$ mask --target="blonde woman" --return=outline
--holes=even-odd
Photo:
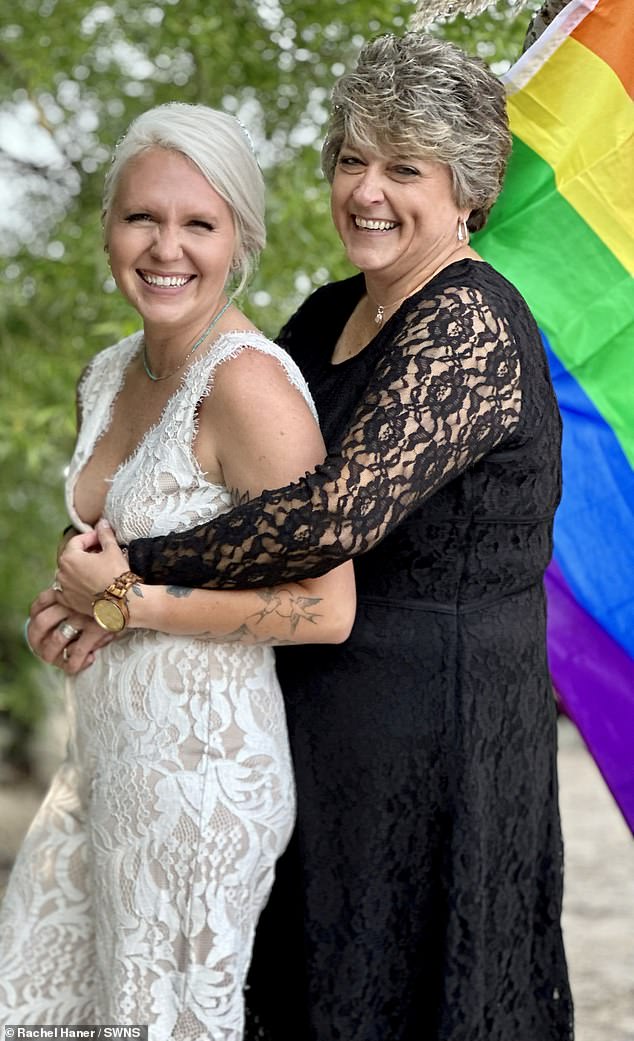
[[[69,687],[70,749],[17,859],[2,912],[0,951],[0,1009],[3,1022],[53,1024],[149,1024],[152,1041],[240,1041],[243,1035],[243,990],[256,923],[272,885],[275,863],[288,841],[294,823],[294,788],[285,721],[271,644],[345,640],[354,619],[354,589],[351,564],[321,579],[286,583],[280,588],[233,594],[145,586],[115,543],[199,524],[266,488],[298,477],[324,457],[324,448],[307,385],[287,353],[264,337],[238,309],[226,289],[232,279],[243,280],[264,243],[262,178],[246,136],[234,118],[201,106],[173,104],[140,115],[118,146],[104,189],[105,237],[114,280],[144,321],[142,330],[95,356],[79,383],[81,423],[67,483],[68,508],[79,535],[68,551],[89,550],[89,580],[96,596],[81,610],[70,573],[62,566],[56,583],[37,600],[27,634],[36,653],[76,674]],[[84,648],[100,625],[110,640],[87,669]]]

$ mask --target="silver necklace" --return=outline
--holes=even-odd
[[[380,305],[376,305],[376,313],[374,319],[374,323],[379,326],[383,324],[385,310],[389,307],[396,309],[407,299],[412,296],[425,286],[429,282],[446,266],[451,262],[450,258],[460,247],[460,245],[449,254],[446,260],[433,271],[425,280],[415,287],[407,294],[392,304]],[[368,293],[368,299],[372,302]]]
[[[147,351],[147,346],[144,336],[143,343],[143,363],[144,369],[148,377],[154,382],[166,380],[182,369],[189,359],[204,342],[207,338],[215,326],[232,302],[232,298],[229,298],[225,304],[212,320],[188,352],[183,360],[177,367],[166,374],[161,376],[154,374],[150,367]]]
[[[374,319],[374,323],[378,326],[382,325],[386,308],[393,308],[397,309],[400,305],[408,297],[406,296],[396,300],[394,304],[376,305],[377,310]],[[417,291],[415,288],[408,296],[411,295]]]
[[[374,318],[374,322],[377,326],[381,326],[384,320],[384,315],[387,308],[392,308],[396,310],[404,300],[419,290],[426,283],[422,283],[421,285],[414,288],[410,293],[391,304],[382,305],[378,304],[376,306],[376,313]]]

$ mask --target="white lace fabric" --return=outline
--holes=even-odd
[[[256,922],[272,885],[275,861],[286,846],[294,822],[294,788],[283,706],[271,648],[223,644],[139,630],[129,631],[99,654],[94,665],[67,685],[70,732],[69,751],[17,857],[0,918],[0,1023],[77,1024],[149,1024],[151,1041],[239,1041],[243,1033],[243,990]],[[218,338],[211,351],[188,369],[158,422],[113,476],[104,509],[120,541],[185,529],[231,508],[228,489],[207,482],[194,456],[197,406],[211,388],[216,367],[248,347],[274,356],[315,411],[302,375],[284,351],[259,334],[229,333]],[[85,529],[72,504],[75,481],[109,422],[126,367],[140,347],[138,334],[97,355],[79,388],[84,420],[67,479],[67,502],[74,524]]]

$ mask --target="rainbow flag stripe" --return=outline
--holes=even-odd
[[[474,239],[477,250],[522,290],[540,326],[564,421],[564,496],[556,518],[554,561],[546,577],[549,608],[549,652],[553,679],[565,709],[578,726],[628,822],[634,832],[634,280],[634,6],[630,0],[572,0],[507,75],[508,106],[514,146],[505,187],[485,230]]]

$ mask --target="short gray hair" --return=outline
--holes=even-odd
[[[365,45],[360,53],[356,68],[338,80],[333,91],[330,121],[322,152],[322,168],[328,180],[332,181],[340,149],[345,141],[351,145],[370,147],[383,152],[435,160],[447,166],[452,173],[454,198],[458,206],[471,209],[467,224],[473,232],[483,227],[501,188],[511,145],[503,86],[483,61],[468,55],[452,44],[419,32],[408,32],[400,38],[391,34],[379,37]]]
[[[174,102],[161,105],[144,112],[133,121],[115,148],[112,164],[105,178],[103,198],[103,217],[106,230],[111,207],[123,169],[128,162],[150,148],[158,147],[180,153],[192,162],[229,206],[233,214],[237,240],[233,269],[239,280],[236,293],[244,287],[266,241],[264,217],[265,193],[263,178],[246,131],[233,116],[205,106]]]

